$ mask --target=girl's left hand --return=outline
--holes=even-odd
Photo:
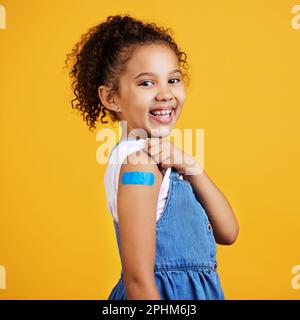
[[[169,167],[174,167],[180,174],[187,175],[200,175],[203,171],[203,169],[196,159],[190,155],[184,152],[171,142],[165,138],[147,138],[145,141],[145,145],[144,150],[159,166],[166,170]]]

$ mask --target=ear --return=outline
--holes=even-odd
[[[121,110],[120,106],[116,103],[116,98],[112,91],[110,87],[102,85],[98,87],[98,94],[101,101],[104,106],[108,109],[116,112],[120,112]]]

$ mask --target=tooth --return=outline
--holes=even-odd
[[[168,115],[173,111],[169,109],[169,110],[155,111],[153,111],[154,114],[161,115]]]

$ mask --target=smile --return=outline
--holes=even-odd
[[[150,111],[149,114],[150,118],[153,119],[158,122],[164,124],[168,124],[172,122],[174,115],[174,109],[169,109],[165,110],[158,110]]]

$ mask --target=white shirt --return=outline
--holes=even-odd
[[[107,203],[111,214],[114,220],[118,222],[117,205],[117,199],[119,176],[122,164],[128,155],[132,153],[143,149],[145,145],[144,142],[146,141],[143,139],[136,140],[130,139],[121,139],[117,145],[111,150],[106,170],[104,176],[104,183],[106,194]],[[171,168],[170,166],[165,172],[160,189],[157,206],[156,222],[160,217],[163,211],[168,194],[169,189]],[[183,179],[182,174],[178,178]]]

